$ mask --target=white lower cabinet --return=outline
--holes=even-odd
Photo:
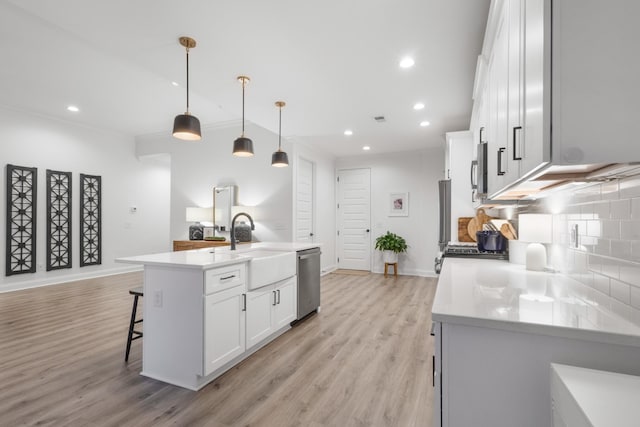
[[[245,341],[245,322],[244,285],[236,287],[205,296],[204,355],[204,374],[208,375],[244,352],[246,348]]]
[[[297,276],[248,292],[246,299],[247,304],[246,319],[246,348],[249,349],[283,327],[287,326],[296,319],[297,301]]]

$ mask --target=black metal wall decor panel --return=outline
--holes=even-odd
[[[36,269],[36,225],[37,203],[37,168],[23,167],[7,164],[6,169],[7,178],[6,197],[6,276],[27,273],[34,273]]]
[[[63,172],[48,170],[46,172],[47,186],[47,237],[46,241],[47,263],[46,267],[47,271],[72,267],[72,193],[72,177],[71,172]]]
[[[99,176],[80,174],[80,267],[101,264],[101,177]]]

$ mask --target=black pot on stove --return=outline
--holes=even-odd
[[[502,252],[506,251],[507,247],[507,239],[502,235],[500,231],[484,230],[476,232],[476,236],[478,248],[479,251],[484,252]]]

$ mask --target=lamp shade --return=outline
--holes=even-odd
[[[526,242],[545,243],[552,243],[553,233],[553,216],[550,214],[519,214],[518,219],[519,231],[518,229],[519,240]]]
[[[272,154],[272,166],[277,167],[286,167],[289,165],[288,156],[286,152],[278,150]]]
[[[199,119],[193,115],[187,114],[181,114],[174,117],[173,136],[179,139],[189,141],[197,141],[201,140],[201,128]]]
[[[254,155],[253,147],[253,143],[251,139],[241,136],[234,141],[233,150],[233,155],[240,157],[249,157]]]
[[[213,212],[212,208],[188,207],[186,209],[186,222],[211,222],[213,219]]]

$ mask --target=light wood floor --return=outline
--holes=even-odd
[[[431,363],[433,344],[429,331],[435,279],[401,276],[396,279],[375,274],[359,275],[330,274],[322,278],[322,311],[306,320],[198,392],[193,392],[140,376],[142,342],[134,341],[129,363],[124,364],[124,352],[132,299],[127,290],[141,284],[141,274],[136,273],[0,294],[0,425],[87,426],[311,426],[431,426],[432,396]]]

